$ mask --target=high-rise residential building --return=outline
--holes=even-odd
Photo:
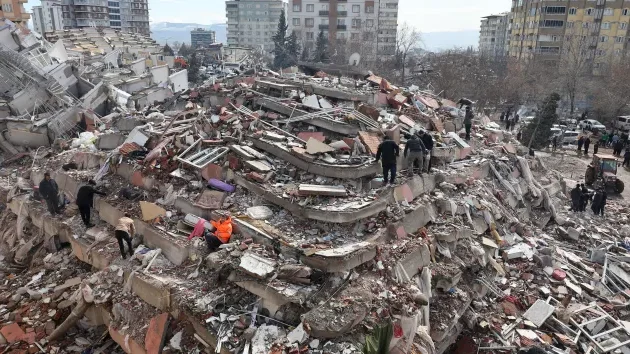
[[[216,42],[216,35],[214,31],[208,30],[202,28],[198,28],[191,31],[191,46],[194,48],[208,48]]]
[[[109,27],[132,33],[138,33],[146,35],[150,35],[148,7],[148,0],[117,0],[113,1],[103,0],[62,0],[62,5],[64,28],[103,27]]]
[[[289,32],[295,32],[304,48],[314,48],[318,35],[321,31],[329,40],[333,44],[339,43],[348,50],[349,54],[357,53],[361,56],[361,60],[370,62],[380,58],[387,58],[395,55],[398,20],[398,6],[399,0],[333,0],[329,1],[311,0],[290,0],[289,4],[288,19]]]
[[[629,40],[628,28],[630,24],[630,1],[626,0],[543,1],[521,0],[513,0],[511,14],[509,53],[511,57],[522,59],[540,58],[549,61],[558,60],[564,55],[578,52],[582,55],[586,56],[595,73],[602,69],[613,60],[621,58],[625,53]]]
[[[492,58],[504,57],[507,53],[508,21],[509,17],[507,13],[500,14],[483,17],[481,21],[479,43],[479,51],[481,55]]]
[[[18,23],[26,23],[30,18],[30,14],[24,9],[23,4],[27,3],[27,0],[0,0],[0,18],[5,18],[13,22]]]
[[[33,10],[32,19],[33,29],[37,32],[43,35],[53,32],[57,30],[63,29],[63,17],[61,0],[41,0],[41,6],[35,6],[31,9]]]
[[[227,44],[231,46],[239,46],[262,49],[267,52],[273,50],[274,46],[272,38],[276,32],[281,11],[286,8],[286,3],[281,0],[226,0],[227,26]]]

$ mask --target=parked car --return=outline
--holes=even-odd
[[[619,116],[616,121],[615,124],[615,128],[622,131],[626,132],[630,131],[630,116]]]
[[[578,131],[565,131],[563,135],[562,145],[576,145],[579,138],[580,132]]]
[[[593,131],[594,130],[603,131],[601,132],[606,131],[606,127],[598,121],[596,120],[591,119],[587,119],[582,121],[578,123],[578,128],[585,130]]]

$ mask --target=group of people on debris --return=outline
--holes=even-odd
[[[511,115],[511,108],[507,108],[509,109],[505,112],[502,112],[500,117],[500,121],[505,123],[505,130],[508,131],[512,131],[516,125],[519,121],[520,117],[515,111],[513,115]]]
[[[434,144],[433,138],[430,133],[421,130],[413,134],[408,134],[405,136],[407,140],[403,154],[407,164],[409,177],[414,175],[414,168],[418,168],[418,174],[421,175],[425,172],[429,173],[431,168],[431,154]],[[389,184],[394,186],[397,172],[397,163],[400,153],[400,146],[388,136],[385,136],[383,142],[379,145],[376,156],[376,162],[381,161],[383,173],[383,186]]]
[[[604,216],[604,210],[607,200],[607,194],[604,188],[601,188],[594,193],[590,192],[584,184],[577,184],[576,187],[571,190],[570,195],[572,203],[571,211],[578,212],[585,212],[589,201],[591,201],[591,208],[594,214]]]

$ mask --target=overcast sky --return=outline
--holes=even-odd
[[[399,0],[399,18],[401,22],[407,22],[424,32],[458,31],[465,30],[474,30],[479,28],[480,18],[484,16],[510,10],[511,0],[439,0]],[[181,22],[207,24],[222,23],[226,22],[225,13],[225,0],[149,0],[151,22]],[[29,13],[31,7],[39,4],[39,0],[31,0],[25,5]]]

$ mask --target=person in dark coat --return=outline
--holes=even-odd
[[[94,180],[89,180],[87,185],[80,187],[77,194],[76,203],[78,207],[81,217],[84,223],[87,228],[93,227],[94,225],[90,223],[91,209],[93,205],[93,201],[94,193],[105,197],[106,193],[99,191],[95,189],[96,183]]]
[[[594,145],[594,149],[593,153],[594,155],[598,154],[598,151],[600,142],[598,141],[596,141]]]
[[[630,148],[626,148],[624,155],[624,160],[622,166],[623,167],[630,167]]]
[[[417,161],[419,168],[418,174],[422,175],[423,170],[424,166],[424,159],[426,155],[426,149],[421,139],[416,135],[412,135],[406,143],[404,151],[404,156],[407,162],[408,173],[411,177],[413,174],[413,169]]]
[[[505,118],[505,112],[502,112],[500,116],[500,121],[503,122]]]
[[[594,196],[591,208],[594,214],[603,216],[604,214],[604,209],[606,204],[607,198],[607,194],[605,190],[606,189],[600,189]]]
[[[613,149],[614,149],[613,155],[616,156],[620,156],[621,154],[622,148],[623,150],[624,145],[623,141],[621,139],[614,143]]]
[[[578,183],[575,188],[571,190],[570,195],[572,201],[572,205],[570,210],[575,212],[579,211],[579,206],[582,192],[581,187]]]
[[[384,180],[384,185],[387,185],[388,181],[388,176],[391,175],[389,182],[392,186],[395,182],[397,163],[397,159],[400,153],[400,149],[398,145],[390,137],[386,136],[383,142],[379,145],[376,156],[376,162],[382,159],[381,165],[382,165]]]
[[[44,179],[40,182],[39,187],[39,192],[46,202],[49,212],[53,215],[61,213],[61,209],[59,205],[59,189],[57,184],[55,180],[51,178],[50,173],[46,172],[44,175]]]
[[[589,147],[591,142],[590,139],[591,138],[587,136],[584,141],[584,155],[587,156],[588,154]]]
[[[466,136],[465,138],[467,141],[470,140],[470,134],[472,125],[472,121],[474,117],[474,115],[470,106],[467,106],[466,109],[464,121]]]
[[[430,133],[428,133],[421,129],[420,133],[420,137],[427,151],[425,155],[425,157],[424,168],[427,173],[429,173],[431,168],[431,162],[432,150],[434,146],[434,142],[433,138]]]
[[[577,149],[578,155],[580,155],[582,151],[582,147],[584,144],[584,137],[582,136],[578,139],[577,143],[578,147]]]

